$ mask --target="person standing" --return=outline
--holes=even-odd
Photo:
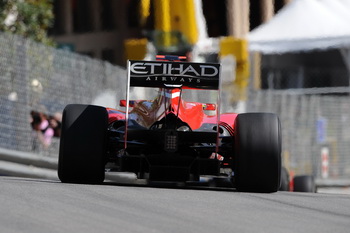
[[[51,144],[52,137],[54,136],[54,131],[50,125],[49,122],[47,115],[45,113],[32,111],[31,113],[32,119],[31,126],[32,124],[33,134],[33,138],[32,151],[39,152],[46,151],[49,147]]]

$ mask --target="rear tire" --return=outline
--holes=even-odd
[[[294,186],[293,192],[307,192],[314,193],[316,192],[316,188],[315,183],[313,176],[307,175],[303,175],[299,176],[295,176],[293,180]]]
[[[71,105],[67,105],[63,112],[62,126],[60,144],[58,167],[58,175],[60,180],[65,183],[74,183],[95,184],[102,183],[105,175],[104,172],[106,149],[106,135],[108,124],[108,114],[105,108],[97,106],[72,104]]]
[[[267,193],[279,191],[278,190],[280,186],[281,164],[281,129],[278,117],[272,113],[247,113],[243,114],[239,114],[235,121],[235,167],[234,172],[236,187],[237,191],[254,192],[262,192]]]

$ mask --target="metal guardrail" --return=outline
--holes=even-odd
[[[33,153],[23,152],[11,150],[0,148],[0,176],[10,176],[30,178],[38,178],[50,180],[59,180],[57,175],[58,159],[56,158],[39,155]],[[144,181],[137,180],[135,175],[130,173],[120,173],[110,172],[106,174],[106,180],[121,183],[128,183],[143,184]]]
[[[0,148],[0,175],[9,176],[14,176],[32,178],[42,178],[52,180],[58,180],[57,172],[57,168],[58,164],[57,158],[52,158],[40,156],[35,154],[31,153],[16,151]]]

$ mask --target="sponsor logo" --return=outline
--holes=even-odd
[[[176,64],[178,63],[160,63],[140,62],[136,62],[131,64],[130,68],[131,74],[140,75],[150,75],[154,74],[163,75],[167,75],[171,76],[176,75],[181,76],[204,77],[215,77],[219,74],[219,70],[216,66],[212,65],[197,64],[191,63],[188,64],[184,63]]]
[[[157,62],[147,61],[149,62],[141,61],[130,61],[129,65],[130,83],[131,86],[163,87],[165,85],[177,85],[197,88],[212,89],[218,89],[220,65],[218,64],[193,63],[181,62]]]
[[[148,76],[147,77],[145,80],[146,81],[155,81],[168,82],[172,82],[189,83],[200,83],[200,78],[196,78],[182,77],[172,77],[174,76],[166,77],[164,76],[160,77],[154,76],[156,77]]]

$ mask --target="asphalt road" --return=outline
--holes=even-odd
[[[350,232],[350,195],[319,193],[301,193],[281,192],[270,194],[241,193],[230,190],[211,190],[196,188],[173,188],[118,185],[111,183],[100,185],[85,185],[63,184],[56,181],[52,181],[21,178],[0,177],[0,232],[46,232],[119,232],[140,232],[144,233],[155,232],[194,232],[198,233],[243,232]]]

